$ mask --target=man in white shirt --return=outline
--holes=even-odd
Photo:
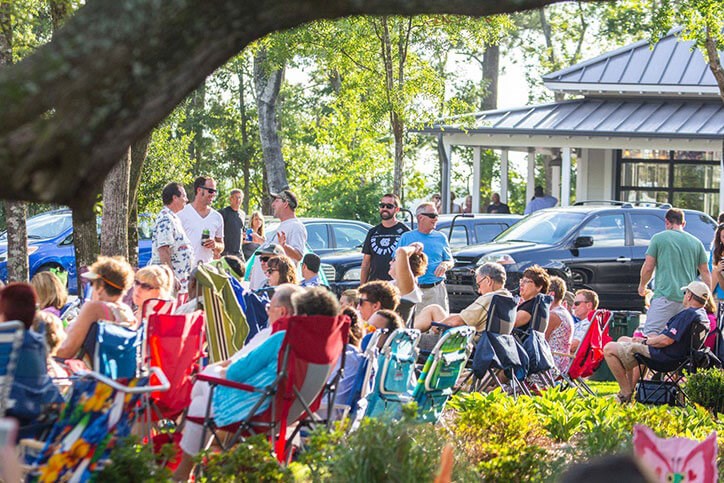
[[[223,238],[224,234],[223,218],[220,213],[210,207],[217,194],[216,184],[212,177],[200,176],[194,182],[195,197],[192,203],[188,204],[177,214],[194,249],[195,259],[200,262],[207,263],[219,257],[224,248]],[[208,230],[209,238],[204,238],[204,230]]]

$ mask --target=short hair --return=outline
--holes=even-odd
[[[242,190],[241,190],[237,188],[230,189],[229,196],[231,196],[235,194],[240,194],[242,198],[242,200],[244,196]]]
[[[340,306],[338,301],[334,294],[324,287],[310,287],[292,295],[292,303],[294,307],[295,315],[320,316],[337,316],[340,311]]]
[[[285,255],[277,255],[272,257],[268,260],[267,265],[268,269],[274,269],[279,271],[279,284],[285,283],[298,284],[296,269],[295,265],[289,257]]]
[[[581,289],[576,291],[575,295],[582,295],[586,301],[593,304],[593,310],[597,310],[599,303],[599,298],[596,292],[588,289]]]
[[[487,262],[477,268],[477,275],[481,277],[490,277],[493,282],[505,285],[507,278],[506,272],[504,268],[501,264],[494,262]]]
[[[396,194],[390,193],[386,193],[380,198],[393,198],[396,206],[399,207],[401,206],[401,202],[400,198]]]
[[[283,306],[291,313],[295,313],[294,306],[292,302],[292,298],[295,294],[303,291],[304,289],[298,285],[290,284],[282,284],[275,288],[273,297],[279,305]]]
[[[134,277],[134,273],[132,268],[128,262],[123,257],[119,256],[110,257],[104,256],[99,256],[96,262],[89,267],[89,271],[99,276],[94,281],[102,283],[106,292],[111,296],[115,296],[122,295],[130,289],[133,283]]]
[[[234,255],[225,255],[221,258],[234,273],[231,275],[235,275],[237,278],[242,279],[245,277],[246,271],[246,267],[242,260],[238,257]]]
[[[205,186],[206,182],[210,180],[213,180],[213,178],[209,176],[198,176],[194,181],[193,186],[194,190],[194,194],[195,196],[198,191],[198,189],[204,186]]]
[[[23,282],[13,282],[5,286],[0,292],[0,313],[3,314],[5,321],[19,321],[23,323],[26,330],[31,328],[34,320],[36,310],[37,298],[34,288],[30,284]]]
[[[400,298],[399,289],[387,281],[376,281],[369,282],[359,287],[358,293],[366,295],[371,303],[375,303],[380,302],[382,309],[395,310],[399,304]]]
[[[302,263],[311,271],[317,274],[320,270],[321,260],[319,256],[313,253],[308,253],[303,256]]]
[[[347,315],[350,319],[349,338],[349,344],[357,347],[359,346],[364,335],[364,331],[363,329],[362,322],[357,311],[350,307],[346,307],[342,312],[343,315]]]
[[[162,191],[162,201],[163,205],[167,206],[173,202],[173,196],[181,196],[182,191],[185,188],[179,183],[175,182],[171,182],[164,187]]]
[[[356,289],[348,289],[344,291],[343,291],[341,295],[342,296],[346,297],[352,301],[352,305],[356,307],[357,304],[359,300],[359,291]]]
[[[380,316],[386,320],[386,324],[384,328],[387,332],[383,334],[380,338],[378,342],[378,346],[379,348],[383,347],[385,343],[392,333],[393,332],[398,329],[404,328],[404,323],[401,317],[398,313],[391,310],[384,309],[376,311],[374,315]]]
[[[550,281],[550,277],[547,272],[543,268],[538,265],[532,265],[524,271],[523,276],[524,277],[532,280],[535,285],[540,288],[541,293],[547,293],[549,288]]]
[[[416,209],[415,214],[416,216],[421,214],[421,213],[425,212],[425,208],[435,208],[435,204],[431,202],[421,202]]]
[[[539,196],[545,196],[544,191],[542,186],[536,186],[534,189],[534,196],[538,197]]]
[[[570,466],[561,476],[559,481],[562,483],[575,483],[583,481],[590,483],[600,483],[612,481],[616,481],[619,483],[643,483],[653,481],[658,481],[658,479],[654,479],[652,474],[638,462],[634,456],[625,454],[612,455],[594,458],[584,463],[578,463]]]
[[[682,209],[675,208],[670,208],[665,215],[665,219],[670,223],[678,225],[682,225],[685,220],[685,215]]]
[[[569,307],[573,306],[575,295],[574,293],[568,290],[567,290],[564,295],[563,300],[567,303]]]
[[[135,278],[140,281],[151,285],[158,288],[160,292],[160,298],[169,299],[172,297],[175,279],[172,270],[166,264],[157,264],[155,265],[149,265],[138,270],[135,275]]]
[[[61,309],[67,303],[68,295],[66,288],[62,283],[58,276],[49,271],[35,273],[30,282],[36,292],[39,308],[44,309],[48,307],[52,307],[56,309]]]
[[[63,327],[63,324],[60,318],[49,312],[42,310],[38,310],[35,314],[33,328],[37,332],[41,332],[41,326],[44,326],[45,338],[48,348],[48,355],[54,356],[58,347],[62,344],[66,337],[66,333]]]
[[[409,256],[409,262],[411,270],[413,276],[418,277],[422,275],[427,271],[428,263],[428,256],[423,252],[418,253],[414,253]]]
[[[550,278],[550,283],[549,292],[553,292],[554,302],[560,302],[566,294],[567,288],[565,281],[560,277],[554,276]]]

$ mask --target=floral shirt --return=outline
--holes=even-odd
[[[165,246],[171,247],[171,262],[173,271],[181,286],[180,293],[186,293],[190,274],[194,264],[194,254],[192,245],[185,232],[179,219],[173,211],[167,207],[164,207],[159,214],[155,222],[152,238],[152,252],[149,264],[161,264],[158,249]]]
[[[552,351],[564,354],[569,354],[573,337],[573,319],[569,312],[562,306],[551,309],[551,313],[556,315],[561,319],[561,324],[551,332],[549,343]],[[567,369],[571,361],[569,357],[554,354],[554,360],[557,368],[562,374]]]

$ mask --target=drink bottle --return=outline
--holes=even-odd
[[[202,239],[202,244],[207,240],[210,238],[210,233],[209,229],[204,229],[202,232],[201,241]]]

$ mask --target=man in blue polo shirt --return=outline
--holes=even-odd
[[[449,312],[448,296],[445,284],[445,272],[455,266],[447,238],[440,232],[435,230],[438,214],[434,204],[430,202],[423,202],[416,208],[417,229],[402,234],[397,246],[407,246],[415,242],[421,242],[424,248],[423,252],[428,256],[428,264],[427,271],[417,280],[422,293],[422,300],[416,306],[416,314],[420,313],[423,308],[432,304],[438,304],[447,312]]]
[[[666,363],[670,362],[674,363],[683,361],[687,357],[691,342],[691,330],[692,324],[701,324],[708,328],[710,323],[705,310],[706,302],[711,295],[709,288],[704,282],[695,281],[680,289],[686,292],[683,301],[684,309],[670,319],[661,334],[644,337],[622,337],[616,342],[610,342],[604,348],[604,355],[608,365],[620,386],[620,392],[616,397],[621,402],[629,402],[639,376],[638,363],[634,354],[640,354],[647,358],[657,362]]]

